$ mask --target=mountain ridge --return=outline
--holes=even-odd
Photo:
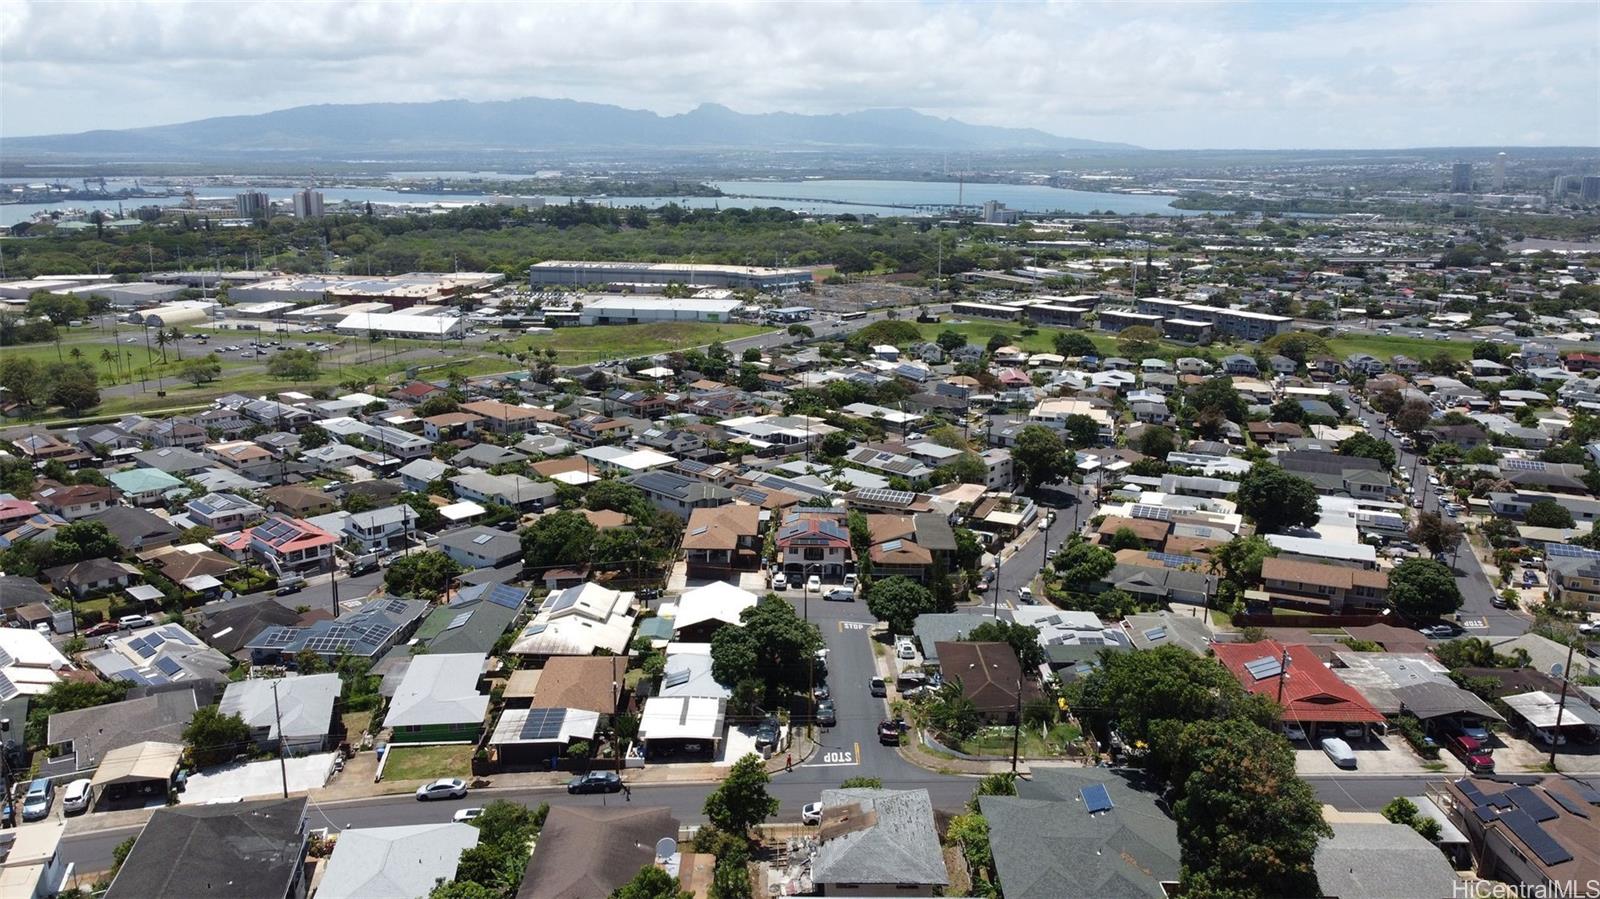
[[[785,112],[741,113],[717,103],[703,103],[687,112],[663,116],[650,111],[560,98],[527,97],[500,101],[452,100],[350,104],[314,104],[249,115],[223,116],[165,125],[0,139],[6,152],[57,155],[134,155],[275,154],[334,155],[394,152],[608,149],[707,149],[931,150],[936,151],[1140,149],[1132,145],[1059,136],[1037,129],[977,125],[897,107],[818,115]]]

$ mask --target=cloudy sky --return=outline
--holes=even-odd
[[[7,0],[0,22],[0,136],[146,126],[319,103],[567,97],[676,114],[710,101],[744,112],[835,112],[898,105],[978,123],[1035,127],[1063,135],[1165,148],[1408,147],[1458,145],[1600,145],[1600,2],[1462,0],[1442,3],[1177,2],[1051,3],[551,3],[341,2],[331,3],[35,2]]]

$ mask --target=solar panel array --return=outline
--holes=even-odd
[[[1144,638],[1150,642],[1156,642],[1165,639],[1167,635],[1167,629],[1163,626],[1153,628],[1143,631]]]
[[[663,688],[669,688],[684,685],[691,679],[692,672],[687,669],[684,670],[667,672],[663,678],[662,684]]]
[[[162,657],[156,661],[155,666],[158,670],[171,677],[175,678],[183,674],[183,669],[176,661],[169,657]]]
[[[576,587],[561,591],[548,599],[540,609],[541,613],[553,613],[565,610],[576,604],[581,587]]]
[[[1555,557],[1585,558],[1590,559],[1600,558],[1600,551],[1595,550],[1571,544],[1546,543],[1545,550],[1548,556]]]
[[[1516,471],[1530,471],[1537,472],[1544,471],[1546,466],[1543,461],[1511,458],[1501,460],[1500,465],[1502,469]]]
[[[1275,656],[1266,656],[1247,663],[1244,667],[1256,681],[1278,676],[1282,673],[1282,667],[1281,660]]]
[[[300,528],[284,518],[272,518],[252,531],[253,536],[259,537],[262,541],[271,544],[284,540],[292,539],[300,534]]]
[[[1161,521],[1171,521],[1173,514],[1173,510],[1162,506],[1156,506],[1144,504],[1136,504],[1132,507],[1131,514],[1133,518],[1145,519]]]
[[[1499,816],[1499,820],[1505,825],[1534,852],[1545,865],[1555,865],[1573,860],[1574,856],[1552,836],[1541,827],[1538,822],[1523,811],[1514,809]]]
[[[1085,804],[1086,811],[1091,814],[1107,811],[1115,807],[1104,784],[1094,784],[1080,789],[1080,795]]]
[[[1547,789],[1546,793],[1554,800],[1570,813],[1583,818],[1588,818],[1589,814],[1583,805],[1558,792],[1552,791]]]
[[[469,611],[458,614],[445,626],[445,630],[452,630],[464,626],[471,618],[474,612]]]
[[[1177,568],[1187,565],[1198,565],[1201,561],[1198,557],[1155,551],[1146,552],[1147,559],[1162,563],[1163,567],[1170,568]]]
[[[891,490],[880,488],[870,488],[856,492],[859,499],[867,502],[900,505],[907,505],[915,500],[916,494],[912,492]]]
[[[1517,786],[1502,794],[1536,821],[1542,822],[1559,818],[1559,814],[1541,799],[1528,786]]]
[[[565,708],[531,708],[519,734],[519,739],[524,741],[549,740],[559,737],[567,711]]]
[[[526,598],[526,592],[503,584],[494,584],[489,589],[485,597],[487,601],[493,604],[513,609],[519,609]]]
[[[0,700],[8,700],[18,695],[20,691],[10,679],[4,674],[0,672]]]

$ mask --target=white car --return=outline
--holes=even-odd
[[[1286,724],[1283,729],[1284,736],[1292,742],[1302,742],[1306,741],[1307,737],[1306,733],[1302,726],[1295,724]]]
[[[772,590],[777,591],[785,591],[788,587],[788,579],[784,573],[780,572],[773,575],[771,586]]]
[[[484,810],[480,807],[471,807],[458,810],[452,815],[452,822],[461,823],[469,822],[481,815]]]
[[[438,799],[455,799],[467,797],[468,789],[465,782],[459,778],[446,778],[437,780],[419,787],[416,792],[416,796],[419,801],[424,801]]]
[[[92,783],[90,779],[83,778],[70,782],[63,792],[63,812],[70,815],[86,811],[89,806],[92,795]]]
[[[1357,759],[1353,751],[1345,741],[1336,737],[1322,739],[1321,744],[1324,751],[1337,767],[1353,769],[1357,767]]]
[[[806,592],[821,592],[822,585],[819,576],[813,575],[807,579],[805,588]]]
[[[822,803],[819,801],[805,805],[802,810],[802,823],[805,825],[820,825],[822,814]]]

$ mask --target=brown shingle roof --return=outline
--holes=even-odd
[[[627,658],[620,656],[554,656],[543,668],[534,695],[534,706],[541,708],[568,708],[588,710],[604,715],[611,715],[616,710],[617,694],[612,691],[612,683],[620,685],[627,668]]]
[[[1357,586],[1362,586],[1387,589],[1388,577],[1381,572],[1371,571],[1309,561],[1270,557],[1263,562],[1262,579],[1332,587],[1343,590],[1349,590]]]
[[[729,550],[737,548],[740,536],[754,537],[759,531],[760,507],[741,504],[726,504],[718,507],[693,509],[686,525],[682,545],[684,549],[713,550]]]

